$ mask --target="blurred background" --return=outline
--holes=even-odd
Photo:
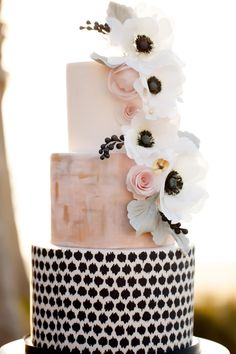
[[[2,111],[0,119],[0,320],[0,345],[21,337],[29,331],[29,302],[30,246],[34,241],[50,242],[50,186],[49,165],[51,152],[67,152],[66,88],[65,77],[66,63],[89,60],[89,54],[100,45],[97,33],[80,32],[78,27],[88,19],[103,22],[108,0],[1,0],[1,46],[0,94]],[[236,132],[235,128],[236,112],[236,48],[235,44],[236,26],[235,15],[236,5],[235,0],[175,0],[145,1],[144,5],[132,0],[120,2],[133,6],[137,5],[140,13],[146,15],[146,7],[156,6],[173,19],[175,38],[174,50],[186,64],[186,82],[183,95],[184,103],[179,108],[182,117],[181,129],[193,132],[201,138],[201,150],[209,164],[207,186],[210,197],[203,211],[194,218],[189,228],[191,236],[196,247],[195,310],[195,335],[219,341],[229,348],[232,354],[236,353],[236,228],[234,224],[236,208],[235,204],[236,198],[235,180],[236,176]]]

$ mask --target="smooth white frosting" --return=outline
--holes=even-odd
[[[69,148],[70,152],[88,152],[97,153],[105,138],[109,136],[121,134],[121,129],[117,119],[117,112],[122,102],[113,96],[108,89],[107,80],[109,69],[103,65],[93,62],[83,62],[79,63],[67,64],[67,93]]]

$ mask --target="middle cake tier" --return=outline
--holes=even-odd
[[[126,184],[126,176],[133,163],[124,153],[113,153],[110,158],[103,161],[99,160],[99,155],[69,153],[67,154],[53,154],[51,158],[51,191],[52,213],[52,241],[54,244],[71,246],[97,248],[142,248],[157,247],[150,234],[145,234],[141,236],[136,236],[134,229],[130,226],[127,214],[127,204],[133,199],[132,194],[128,192]]]

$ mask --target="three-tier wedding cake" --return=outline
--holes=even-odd
[[[199,140],[192,134],[179,130],[180,120],[177,103],[180,101],[184,79],[182,62],[173,52],[171,48],[173,37],[171,22],[158,14],[148,17],[141,17],[131,8],[111,2],[108,6],[106,24],[88,21],[79,29],[96,31],[106,39],[106,48],[103,53],[92,53],[94,61],[69,64],[67,70],[69,153],[58,153],[51,156],[52,244],[32,247],[31,338],[26,340],[27,353],[102,353],[106,354],[137,353],[199,353],[199,347],[193,340],[193,304],[194,248],[189,240],[186,224],[194,213],[200,209],[206,197],[206,193],[201,185],[206,171],[205,163],[199,151]]]

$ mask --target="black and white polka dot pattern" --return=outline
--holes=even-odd
[[[117,250],[107,249],[103,250],[75,248],[60,248],[56,247],[48,248],[33,246],[32,251],[32,340],[34,346],[64,350],[69,353],[78,348],[82,353],[127,354],[136,353],[161,353],[179,348],[184,348],[191,345],[193,325],[193,286],[194,264],[194,249],[191,250],[188,256],[184,256],[181,251],[173,247],[171,248],[137,250]]]

